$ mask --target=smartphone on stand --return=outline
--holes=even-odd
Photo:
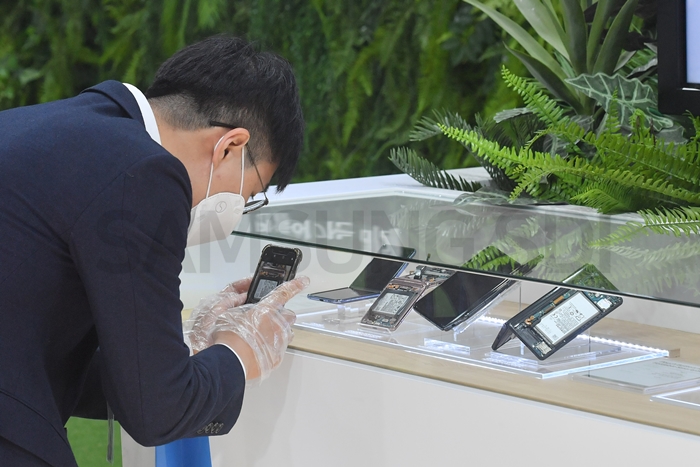
[[[428,283],[421,280],[405,277],[400,277],[392,279],[361,320],[361,324],[390,331],[395,331],[412,308],[414,304],[426,290]]]
[[[265,296],[280,284],[294,278],[296,273],[297,268],[302,259],[302,252],[297,248],[289,248],[268,244],[263,250],[249,289],[247,297],[246,304],[257,303]]]
[[[438,328],[444,331],[451,330],[461,324],[466,327],[500,302],[507,292],[517,285],[517,281],[503,278],[462,271],[458,271],[420,299],[414,306],[414,310]],[[511,275],[523,275],[530,271],[534,266],[533,262],[522,265],[508,257],[498,250],[499,257],[504,257],[509,260],[494,270],[499,273]]]
[[[492,345],[492,350],[497,350],[516,336],[539,360],[545,360],[622,304],[623,298],[592,291],[582,291],[561,287],[557,287],[536,301],[505,323]],[[618,290],[594,265],[586,264],[562,282],[568,284],[600,288],[612,291]]]
[[[485,313],[491,305],[497,303],[497,299],[514,286],[516,281],[464,272],[456,272],[453,276],[417,302],[414,307],[415,311],[441,330],[447,331],[467,321],[472,322]]]
[[[349,287],[335,289],[309,294],[307,298],[330,303],[341,304],[377,297],[392,279],[400,275],[407,265],[405,262],[388,260],[380,258],[373,258],[354,280]],[[390,245],[383,245],[379,252],[408,259],[412,258],[417,253],[415,249]]]

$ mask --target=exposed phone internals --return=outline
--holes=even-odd
[[[430,289],[442,283],[453,275],[456,272],[453,270],[442,268],[425,266],[421,265],[416,268],[417,269],[408,276],[413,279],[420,280],[427,284],[427,289]]]
[[[390,281],[401,274],[408,263],[377,258],[373,258],[348,287],[309,294],[307,298],[326,302],[340,304],[377,297]],[[379,253],[392,254],[404,258],[412,258],[417,250],[410,248],[384,245]]]
[[[373,304],[361,320],[361,324],[392,331],[396,330],[411,309],[413,305],[420,297],[427,287],[427,283],[420,280],[403,277],[392,279]]]
[[[289,248],[272,245],[266,245],[263,250],[248,292],[246,303],[257,303],[266,295],[283,282],[294,279],[298,265],[302,258],[302,251],[296,248]]]
[[[576,337],[622,304],[622,298],[600,293],[576,290],[558,287],[539,299],[505,323],[492,346],[495,351],[514,337],[518,337],[539,360],[545,360]],[[586,265],[564,281],[565,283],[616,290],[614,286],[592,265]]]

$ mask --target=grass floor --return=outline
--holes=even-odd
[[[68,433],[68,437],[79,467],[122,467],[121,443],[120,430],[118,423],[114,424],[115,437],[114,442],[114,464],[109,464],[106,459],[108,434],[107,427],[107,421],[101,420],[90,420],[78,418],[72,418],[67,422]]]

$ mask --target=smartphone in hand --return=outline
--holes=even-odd
[[[257,303],[265,296],[280,284],[294,278],[296,273],[297,268],[302,258],[302,252],[297,248],[289,248],[268,244],[263,250],[248,292],[246,304]]]

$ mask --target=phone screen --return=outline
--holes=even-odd
[[[386,260],[374,257],[352,283],[349,288],[353,289],[367,291],[376,293],[380,293],[384,288],[401,270],[406,264],[402,262]]]
[[[288,248],[268,245],[264,249],[253,279],[247,298],[246,303],[256,303],[268,294],[279,285],[284,282],[293,278],[295,274],[297,266],[301,259],[301,252],[297,249]]]
[[[400,274],[406,266],[405,262],[389,260],[378,258],[373,258],[354,280],[349,287],[309,294],[309,298],[335,303],[344,303],[378,296],[381,292],[392,279]],[[383,245],[379,252],[384,254],[406,258],[411,258],[416,253],[415,249],[390,245]]]
[[[259,300],[265,296],[280,284],[288,277],[292,267],[291,265],[283,265],[270,262],[262,261],[260,265],[260,270],[253,294],[253,298]]]
[[[456,272],[438,287],[418,301],[414,307],[416,311],[442,329],[448,328],[455,319],[468,312],[476,311],[475,307],[482,303],[485,298],[497,287],[503,283],[505,279],[462,272]]]
[[[385,288],[387,284],[403,270],[405,263],[398,261],[394,261],[377,258],[373,258],[351,284],[350,288],[364,291],[368,291],[379,294]],[[395,246],[391,245],[385,245],[380,249],[380,253],[390,254],[402,258],[411,258],[415,253],[415,249]]]

